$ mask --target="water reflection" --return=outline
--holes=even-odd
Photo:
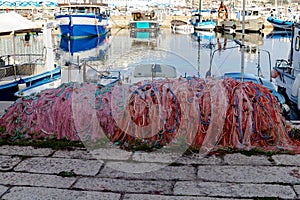
[[[153,48],[158,46],[159,38],[160,31],[158,30],[141,31],[135,30],[130,30],[130,37],[132,41],[132,47],[143,47],[141,46],[147,47],[151,47]]]
[[[272,31],[266,35],[266,38],[271,39],[276,39],[289,38],[287,39],[291,38],[291,31],[281,30],[274,30]]]
[[[118,64],[121,68],[133,63],[151,59],[151,56],[155,54],[154,50],[161,50],[170,52],[180,57],[196,69],[203,78],[211,67],[211,75],[219,76],[226,72],[235,71],[239,71],[241,64],[241,54],[239,46],[235,41],[241,41],[242,38],[241,33],[231,34],[221,34],[221,33],[197,31],[189,35],[172,34],[171,29],[162,29],[157,32],[141,32],[131,31],[127,29],[113,30],[110,37],[99,43],[91,41],[84,42],[84,44],[96,44],[98,49],[105,49],[99,55],[99,50],[90,53],[92,49],[85,51],[75,52],[71,55],[67,48],[62,47],[70,44],[65,41],[62,41],[64,45],[60,48],[67,53],[59,59],[66,59],[73,57],[76,62],[77,53],[80,58],[88,57],[91,64],[97,66],[97,69],[113,69]],[[245,71],[251,73],[257,73],[258,61],[262,71],[265,76],[269,76],[269,60],[267,54],[263,53],[258,58],[258,49],[263,49],[270,52],[272,62],[281,57],[287,57],[290,44],[288,39],[279,43],[275,42],[275,38],[273,33],[259,34],[253,33],[245,35]],[[169,62],[174,65],[181,65],[175,60]],[[217,52],[214,57],[211,61],[212,52],[216,50]],[[155,56],[156,59],[167,59],[163,56]],[[79,46],[73,43],[72,47]],[[86,48],[84,46],[78,45],[82,48]],[[108,45],[104,48],[105,44],[110,44]],[[273,34],[273,38],[269,35]],[[82,52],[90,52],[85,54]],[[228,48],[230,50],[223,50]],[[286,49],[286,51],[281,50]]]
[[[77,62],[80,63],[84,61],[95,61],[104,59],[105,54],[106,55],[108,47],[109,39],[109,35],[107,34],[100,37],[92,37],[84,38],[72,39],[65,37],[60,38],[59,50],[57,53],[58,58],[62,64],[63,65],[70,62],[71,63]]]

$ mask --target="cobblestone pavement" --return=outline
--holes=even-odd
[[[49,148],[37,148],[30,146],[5,146],[0,146],[0,199],[84,199],[149,200],[156,199],[160,200],[237,199],[254,199],[265,198],[296,199],[300,197],[300,155],[276,155],[270,156],[262,155],[248,156],[238,153],[219,156],[200,157],[193,155],[177,157],[170,153],[157,153],[129,152],[114,148],[98,148],[96,154],[88,151],[84,148],[73,148],[66,150],[53,150]]]
[[[186,156],[160,152],[156,153],[130,152],[115,148],[101,148],[90,152],[84,148],[73,148],[66,150],[55,150],[48,148],[37,148],[30,146],[5,146],[0,146],[0,199],[18,199],[27,200],[44,199],[53,199],[116,200],[200,200],[223,199],[300,199],[300,155],[288,155],[284,154],[269,156],[264,155],[246,156],[239,153],[217,156],[201,157],[197,154]],[[0,110],[3,111],[9,104],[0,103]]]

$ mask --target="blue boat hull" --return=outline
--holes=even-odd
[[[23,79],[26,84],[26,88],[27,87],[35,85],[40,84],[51,79],[51,76],[55,79],[59,78],[61,76],[61,72],[60,68],[56,68],[55,70],[49,71],[36,75],[28,77],[27,77]],[[6,84],[0,85],[0,101],[14,101],[19,97],[14,96],[14,92],[15,94],[19,89],[18,84],[19,80],[17,80]]]
[[[273,25],[274,29],[289,30],[291,30],[293,23],[292,21],[287,21],[277,18],[273,17],[269,17],[268,16],[267,21]]]
[[[61,25],[60,28],[62,36],[79,37],[87,37],[100,36],[105,35],[108,31],[106,27],[99,25],[73,25],[72,29],[67,25]]]
[[[88,37],[105,35],[110,29],[108,28],[109,26],[108,19],[101,16],[102,15],[84,14],[75,14],[73,15],[59,15],[55,17],[56,20],[60,22],[60,27],[61,35],[65,37]]]

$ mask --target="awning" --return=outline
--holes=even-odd
[[[11,12],[7,13],[1,13],[0,15],[0,19],[6,19],[4,20],[0,20],[0,35],[8,35],[13,33],[34,32],[36,32],[41,31],[41,27],[37,25],[31,21],[18,14],[14,12]]]

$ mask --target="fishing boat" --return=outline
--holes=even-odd
[[[294,21],[290,19],[286,19],[280,18],[273,16],[269,16],[267,19],[267,21],[275,28],[273,29],[282,30],[288,30],[290,31],[292,27],[293,22]]]
[[[190,22],[194,27],[195,31],[196,30],[213,31],[215,29],[216,23],[212,20],[211,15],[212,10],[202,10],[202,0],[199,0],[199,5],[198,10],[192,12],[192,16],[190,20]],[[204,17],[204,13],[206,13],[207,14],[205,18]]]
[[[41,91],[47,89],[51,89],[56,88],[63,83],[76,82],[80,83],[87,82],[99,82],[98,78],[101,73],[94,69],[91,63],[100,60],[105,54],[108,48],[108,38],[107,34],[99,37],[78,38],[76,39],[61,37],[59,49],[57,52],[61,59],[61,63],[63,63],[60,68],[60,76],[48,81],[41,82],[40,84],[36,84],[17,91],[14,95],[18,97],[27,96]],[[108,78],[109,76],[101,75],[102,79],[109,80],[115,80],[117,76],[114,75],[114,78]],[[100,82],[104,84],[104,81]]]
[[[14,95],[14,93],[23,88],[43,83],[57,79],[60,75],[60,68],[54,62],[54,55],[51,37],[51,31],[53,27],[53,23],[45,23],[42,30],[43,36],[43,44],[44,48],[42,49],[40,54],[33,53],[25,54],[13,53],[15,54],[2,55],[0,58],[0,101],[12,101],[17,99]],[[19,15],[15,13],[4,13],[0,15],[1,19],[9,19],[7,20],[1,20],[0,25],[1,29],[0,30],[1,34],[8,34],[13,37],[13,51],[16,52],[15,37],[24,37],[25,42],[29,44],[31,40],[32,31],[37,31],[35,24]],[[10,25],[5,25],[7,23]]]
[[[245,23],[244,31],[250,33],[258,33],[262,32],[265,27],[264,23],[264,19],[260,14],[260,10],[256,7],[251,7],[246,9],[244,19],[245,17],[244,25]],[[243,22],[242,20],[243,16],[243,11],[241,10],[236,10],[230,18],[220,18],[218,21],[218,26],[217,24],[218,29],[222,31],[234,33],[235,32],[242,32],[242,26]],[[227,9],[226,12],[230,12]],[[226,14],[227,17],[230,14]]]
[[[289,6],[287,9],[282,6],[278,6],[277,4],[277,0],[275,0],[275,8],[271,11],[270,15],[267,19],[268,22],[272,25],[275,30],[282,30],[291,31],[292,25],[292,24],[298,20],[297,17],[297,16],[291,7]]]
[[[236,48],[240,48],[241,56],[241,62],[240,71],[234,71],[226,72],[218,77],[221,79],[227,78],[231,78],[237,80],[241,82],[251,82],[262,85],[270,90],[275,97],[276,97],[278,101],[280,106],[284,109],[286,108],[285,99],[283,95],[278,92],[276,86],[272,82],[271,74],[269,79],[265,78],[262,73],[260,63],[260,50],[258,46],[261,45],[258,38],[262,38],[260,34],[250,34],[247,41],[243,35],[238,33],[235,39],[233,38],[237,46],[219,48],[219,43],[217,49],[213,51],[211,48],[210,59],[210,65],[209,69],[206,73],[206,77],[212,77],[212,66],[213,60],[215,53],[224,50],[232,49]],[[258,53],[258,58],[257,73],[245,73],[244,68],[244,62],[245,52],[251,53]],[[269,63],[270,75],[271,73],[271,65],[270,54],[267,50],[262,50],[269,54]],[[245,26],[242,26],[242,34],[246,35],[245,32]],[[256,50],[252,52],[252,47]],[[241,38],[241,41],[236,38]],[[242,9],[245,10],[245,8]]]
[[[139,31],[146,31],[153,30],[157,31],[160,29],[160,25],[158,19],[157,21],[157,16],[155,12],[152,10],[151,12],[135,11],[132,12],[132,18],[129,23],[130,28],[131,32],[132,30]]]
[[[282,93],[286,98],[289,103],[294,107],[296,112],[299,113],[300,109],[300,23],[294,23],[292,27],[292,32],[291,47],[289,57],[286,59],[277,59],[272,73],[272,77],[275,78],[276,82],[278,86],[278,91]]]
[[[59,23],[60,30],[63,37],[69,37],[74,38],[83,37],[100,36],[105,34],[110,31],[110,25],[109,18],[110,14],[108,8],[105,4],[98,5],[88,4],[87,5],[81,4],[73,4],[67,5],[59,6],[59,12],[55,13],[55,18]]]
[[[175,19],[171,21],[171,29],[173,33],[184,34],[190,34],[194,32],[194,26],[191,24],[187,22],[181,20]]]

